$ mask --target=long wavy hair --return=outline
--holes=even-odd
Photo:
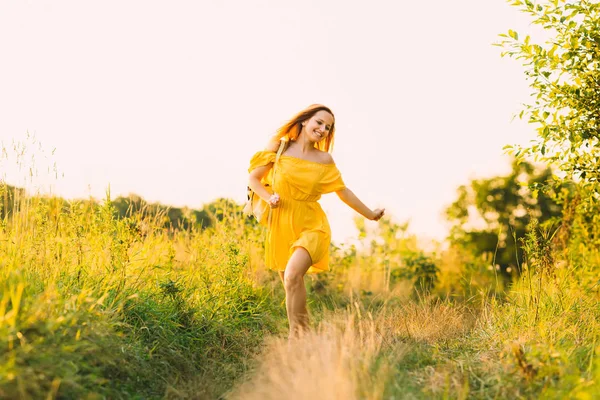
[[[335,116],[329,108],[320,104],[313,104],[298,113],[286,123],[278,129],[271,139],[277,143],[283,137],[287,136],[290,141],[296,141],[298,138],[302,130],[302,123],[310,119],[319,111],[325,111],[332,115],[334,120],[331,126],[329,134],[325,139],[317,143],[316,148],[323,151],[329,152],[331,153],[333,149],[335,129]]]

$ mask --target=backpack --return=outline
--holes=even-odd
[[[253,216],[259,224],[269,227],[270,226],[271,212],[271,208],[268,203],[255,193],[248,185],[247,188],[247,201],[243,210],[244,215]],[[273,167],[273,171],[272,182],[274,183],[275,180],[276,166],[283,151],[287,143],[287,138],[283,137],[280,141],[280,144]],[[271,187],[268,183],[263,186],[271,193],[273,193]]]

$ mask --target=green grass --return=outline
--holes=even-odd
[[[397,238],[393,224],[384,225],[386,243],[367,252],[333,249],[331,273],[308,278],[309,306],[316,331],[309,348],[320,356],[336,345],[342,351],[320,361],[300,355],[287,359],[284,351],[274,361],[267,356],[283,345],[275,339],[285,337],[287,328],[283,290],[276,274],[263,270],[262,230],[238,217],[237,210],[222,210],[222,218],[207,230],[165,230],[160,217],[116,219],[110,202],[76,201],[31,197],[20,199],[19,210],[5,217],[0,226],[0,398],[235,398],[238,387],[267,389],[279,379],[266,363],[316,362],[308,379],[322,378],[323,385],[335,382],[357,398],[384,399],[472,398],[477,399],[524,398],[593,398],[600,394],[599,334],[600,302],[596,273],[600,258],[597,250],[574,243],[561,262],[543,256],[551,250],[530,243],[531,262],[520,279],[502,293],[485,289],[496,280],[485,267],[485,260],[470,260],[468,268],[459,262],[443,264],[434,288],[426,295],[414,289],[419,276],[401,278],[385,268],[406,254],[418,254],[415,237]],[[269,393],[295,398],[278,386]],[[259,376],[264,385],[251,385]]]
[[[138,225],[153,221],[116,220],[108,202],[100,208],[85,202],[77,202],[50,212],[52,200],[31,198],[27,200],[27,210],[6,219],[0,234],[0,251],[2,255],[0,272],[0,397],[17,398],[59,397],[64,398],[162,398],[169,393],[191,392],[211,399],[231,387],[233,381],[246,371],[248,360],[259,350],[264,335],[277,333],[285,316],[278,306],[277,295],[266,285],[257,285],[249,275],[249,243],[237,241],[236,229],[244,229],[243,224],[222,224],[212,231],[168,232],[151,227],[141,234]]]

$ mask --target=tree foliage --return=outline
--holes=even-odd
[[[152,219],[155,225],[167,229],[175,229],[188,230],[193,228],[204,229],[213,226],[216,221],[221,221],[226,217],[236,217],[244,220],[242,210],[243,206],[238,204],[232,200],[220,198],[206,204],[200,209],[194,209],[187,207],[180,208],[156,203],[149,203],[137,194],[131,194],[127,196],[121,196],[110,200],[112,211],[118,219],[131,218],[139,222],[148,219]],[[11,218],[28,199],[36,198],[48,206],[47,212],[59,213],[61,208],[67,208],[71,202],[60,197],[33,195],[28,194],[25,189],[13,186],[0,182],[0,222]],[[89,199],[89,203],[100,208],[100,203],[94,199]],[[255,225],[249,217],[245,222],[250,225]]]
[[[0,180],[0,220],[3,220],[7,218],[13,213],[16,202],[17,199],[22,198],[25,194],[25,190],[17,187],[6,184]]]
[[[512,171],[509,175],[475,180],[458,188],[458,199],[446,209],[446,217],[452,223],[450,241],[469,250],[476,255],[488,254],[503,271],[519,270],[523,255],[519,242],[525,236],[526,228],[531,219],[535,218],[542,224],[560,216],[562,209],[560,201],[566,194],[550,190],[536,192],[529,187],[544,184],[553,176],[549,168],[537,169],[530,163],[514,161],[512,167]]]
[[[202,229],[213,226],[214,222],[223,220],[225,215],[235,215],[242,219],[242,206],[229,199],[219,198],[205,205],[199,210],[186,207],[181,208],[169,206],[158,203],[149,203],[141,197],[135,194],[131,194],[126,197],[121,196],[111,201],[117,218],[135,217],[142,218],[153,218],[158,225],[167,228],[171,228],[187,230],[196,227]]]
[[[600,4],[596,1],[580,1],[548,0],[542,1],[513,0],[509,2],[531,16],[534,24],[541,25],[552,37],[544,44],[533,43],[530,36],[520,37],[516,31],[509,30],[498,44],[506,50],[501,54],[521,60],[526,68],[526,76],[531,83],[533,103],[525,105],[521,115],[537,126],[538,139],[529,146],[517,147],[507,146],[519,157],[533,155],[535,159],[558,166],[568,177],[577,179],[594,194],[588,200],[596,198],[600,191]]]

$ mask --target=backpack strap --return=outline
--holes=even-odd
[[[276,155],[276,164],[285,148],[288,141],[289,140],[285,137],[282,137],[280,140],[281,143],[280,144],[278,151]]]

